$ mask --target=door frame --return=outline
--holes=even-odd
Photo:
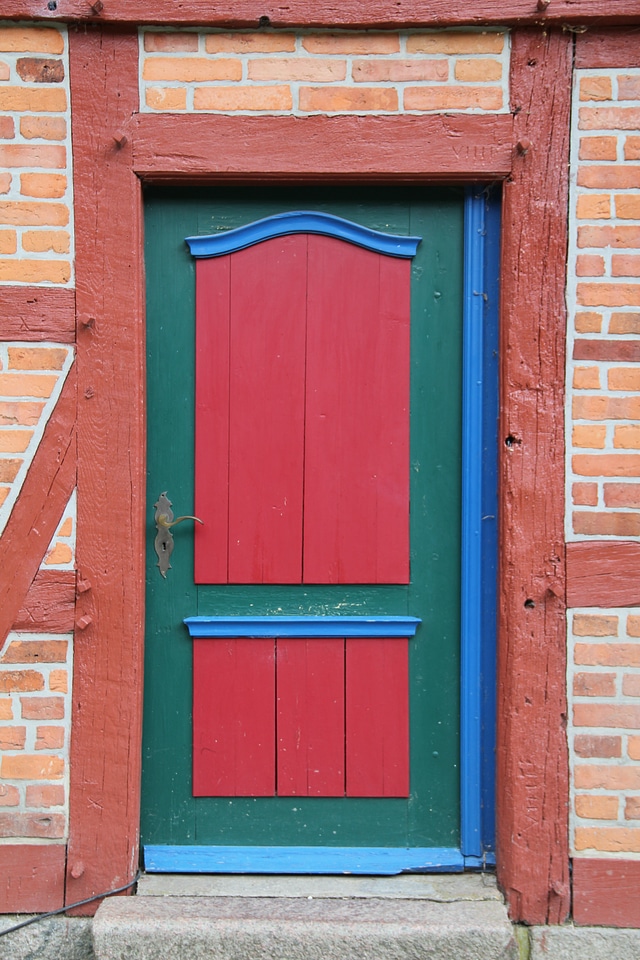
[[[500,524],[501,554],[498,673],[498,878],[506,892],[513,918],[533,923],[562,921],[569,909],[565,660],[563,486],[563,411],[568,137],[573,37],[557,29],[518,28],[513,33],[510,85],[513,113],[493,116],[361,117],[281,117],[155,116],[138,114],[138,30],[99,25],[70,34],[77,248],[75,309],[78,322],[78,561],[82,591],[78,599],[70,794],[71,814],[66,890],[67,903],[79,900],[133,879],[137,867],[142,694],[144,494],[144,268],[142,260],[142,184],[286,179],[445,182],[505,181],[502,224],[501,405]],[[548,496],[534,496],[542,482]]]

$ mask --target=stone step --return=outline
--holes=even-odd
[[[200,960],[207,957],[217,960],[437,960],[517,960],[518,954],[514,931],[502,902],[491,890],[475,900],[470,885],[465,899],[446,899],[446,889],[423,890],[423,897],[412,896],[376,895],[370,890],[354,894],[335,887],[319,896],[314,893],[282,894],[282,878],[271,878],[277,883],[271,893],[258,885],[249,895],[184,895],[149,893],[133,897],[116,897],[102,903],[93,922],[95,960]],[[292,890],[305,890],[296,882]]]

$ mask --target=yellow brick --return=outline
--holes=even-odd
[[[177,88],[167,88],[153,87],[146,90],[146,102],[147,106],[155,110],[168,111],[182,111],[186,109],[186,90]]]
[[[47,554],[45,558],[45,565],[60,565],[70,563],[74,557],[70,545],[63,543],[57,543]]]
[[[49,252],[49,251],[61,254],[70,252],[70,234],[66,231],[60,231],[40,230],[38,231],[25,231],[22,236],[22,247],[24,251],[36,253]]]
[[[240,60],[224,58],[218,59],[210,59],[202,57],[160,57],[145,60],[143,71],[143,79],[155,81],[202,82],[225,80],[232,81],[239,81],[242,77],[242,66]]]
[[[22,195],[32,197],[54,199],[64,197],[67,186],[67,179],[65,175],[59,174],[52,174],[30,173],[20,175],[20,191]]]
[[[7,453],[22,453],[26,450],[33,435],[33,431],[27,430],[4,430],[0,432],[0,452]]]
[[[58,379],[57,375],[35,374],[0,374],[0,396],[9,397],[30,397],[45,398],[50,396]]]
[[[17,235],[15,230],[0,230],[0,254],[6,255],[15,253],[17,250]]]
[[[489,59],[463,59],[456,62],[454,71],[455,79],[464,82],[487,82],[500,80],[502,76],[502,65],[500,61]]]
[[[501,53],[504,47],[504,33],[486,33],[442,31],[438,32],[410,35],[407,40],[407,52],[412,53],[445,54],[461,55],[470,54]]]
[[[69,281],[71,274],[71,264],[65,261],[29,260],[0,260],[0,280],[19,283],[33,283],[48,282],[62,284]]]
[[[68,690],[68,674],[66,670],[60,669],[50,671],[49,680],[49,688],[51,692],[66,693]]]
[[[45,53],[60,54],[64,52],[64,37],[58,29],[51,27],[29,27],[21,25],[17,26],[6,26],[0,29],[0,51],[5,52]]]
[[[47,112],[55,112],[60,113],[65,111],[67,106],[66,93],[64,89],[53,89],[49,88],[37,89],[26,87],[14,87],[0,88],[0,110],[5,111],[30,112],[34,113]]]
[[[33,202],[29,201],[0,201],[0,223],[19,226],[66,226],[69,221],[69,211],[66,205],[58,203]]]
[[[61,370],[69,352],[63,348],[35,347],[8,347],[8,368],[16,370],[30,370],[34,371],[47,370]]]
[[[598,367],[578,367],[574,370],[573,381],[573,385],[574,389],[600,389],[600,372]]]
[[[208,53],[232,52],[241,53],[261,53],[294,52],[296,39],[294,33],[231,32],[233,33],[213,33],[205,36],[205,48]]]
[[[73,517],[67,517],[61,525],[58,531],[57,530],[57,535],[61,537],[67,537],[72,534],[73,526]]]
[[[606,426],[577,425],[573,427],[572,436],[572,442],[575,447],[586,448],[603,449],[605,445],[606,433]]]

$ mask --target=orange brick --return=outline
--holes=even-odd
[[[66,231],[57,231],[45,230],[33,231],[27,230],[22,235],[22,248],[27,252],[34,252],[38,253],[51,251],[59,254],[68,253],[70,249],[70,234]]]
[[[23,719],[46,720],[58,720],[64,718],[64,699],[61,697],[21,697],[21,714]]]
[[[573,706],[573,721],[575,726],[597,727],[604,728],[620,728],[633,729],[640,726],[640,707],[633,705],[625,705],[590,703],[586,704],[580,703]]]
[[[40,403],[24,401],[22,402],[4,402],[0,401],[0,426],[11,425],[33,425],[37,424],[41,414],[44,405]]]
[[[29,808],[47,808],[55,806],[63,806],[65,802],[65,790],[63,785],[55,784],[50,785],[44,784],[37,784],[26,786],[26,806]]]
[[[145,98],[147,106],[155,110],[172,111],[181,111],[186,109],[186,89],[180,89],[153,87],[146,90]]]
[[[627,628],[626,626],[627,634],[631,637],[636,637],[640,638],[640,617],[632,615],[627,616]]]
[[[10,837],[43,838],[51,839],[64,837],[65,817],[61,814],[48,814],[0,813],[0,836],[6,838]]]
[[[627,745],[629,758],[635,760],[640,760],[640,736],[630,736],[628,739],[628,743]]]
[[[0,139],[13,139],[15,135],[15,127],[13,118],[4,116],[0,118]]]
[[[430,81],[434,80],[447,81],[449,66],[447,60],[407,59],[400,60],[394,59],[367,59],[354,61],[352,67],[352,77],[355,82],[375,82]]]
[[[640,159],[640,137],[636,136],[628,136],[625,141],[624,154],[625,160],[636,160]]]
[[[616,820],[618,815],[618,797],[612,796],[578,795],[575,799],[575,805],[576,815],[580,818],[591,819]]]
[[[20,795],[18,790],[15,786],[4,784],[0,784],[0,806],[5,807],[18,805],[20,801]]]
[[[66,150],[65,146],[41,145],[4,144],[0,146],[0,165],[7,167],[31,167],[54,168],[64,168],[66,164]]]
[[[603,257],[593,254],[583,254],[576,257],[576,275],[582,277],[595,277],[604,275],[605,270]]]
[[[593,137],[581,137],[579,147],[579,159],[586,160],[611,160],[615,161],[617,158],[617,137],[595,136]]]
[[[400,41],[397,33],[345,33],[336,34],[328,33],[303,36],[302,43],[303,48],[309,52],[330,55],[345,54],[349,55],[386,54],[397,53],[400,49]]]
[[[640,390],[640,370],[636,367],[614,367],[609,370],[607,380],[609,389],[619,391],[636,391]]]
[[[619,621],[617,616],[610,616],[595,614],[582,614],[574,613],[572,620],[572,631],[575,636],[585,637],[586,636],[598,637],[609,636],[617,636],[618,632],[618,625]]]
[[[627,797],[625,800],[625,806],[624,815],[626,820],[640,819],[640,796],[633,797]]]
[[[232,32],[234,33],[213,33],[205,36],[205,48],[208,53],[232,52],[241,53],[262,53],[291,52],[295,51],[296,39],[293,33]]]
[[[11,187],[12,175],[9,173],[2,173],[0,176],[0,193],[4,194],[8,193]]]
[[[640,449],[640,425],[620,425],[615,427],[614,432],[614,447],[626,449]]]
[[[574,737],[573,748],[576,756],[583,758],[618,758],[622,756],[622,738],[619,736],[600,736],[588,734],[579,734]]]
[[[577,185],[594,189],[628,189],[640,187],[640,166],[624,166],[619,165],[611,166],[599,165],[595,166],[583,166],[579,168],[577,178]]]
[[[450,54],[458,55],[473,54],[501,53],[504,47],[504,33],[487,33],[440,31],[432,33],[413,34],[407,38],[407,51],[411,53]]]
[[[602,315],[595,312],[578,312],[575,316],[575,330],[579,333],[589,333],[600,332],[602,328]]]
[[[640,790],[640,767],[627,767],[604,765],[576,764],[574,771],[574,785],[578,789]]]
[[[576,534],[603,537],[633,537],[640,536],[640,515],[628,513],[587,513],[573,512],[573,529]]]
[[[23,459],[8,459],[4,458],[0,460],[0,481],[4,483],[12,483],[15,479],[23,462]],[[5,660],[3,656],[0,660]]]
[[[454,72],[455,79],[462,82],[488,82],[500,80],[502,76],[502,65],[500,61],[489,59],[464,59],[456,61]]]
[[[57,532],[57,535],[63,537],[67,537],[71,535],[73,528],[73,521],[72,517],[67,517]]]
[[[604,502],[606,507],[621,507],[640,508],[640,484],[636,483],[604,483]]]
[[[339,113],[356,112],[393,112],[398,110],[398,97],[395,89],[368,87],[362,86],[357,88],[346,87],[316,88],[304,87],[300,89],[299,100],[300,109],[305,112]]]
[[[0,767],[0,776],[6,779],[48,780],[61,779],[64,773],[64,761],[62,757],[41,754],[39,755],[29,755],[3,756]]]
[[[64,40],[60,30],[50,27],[11,26],[0,28],[0,51],[5,52],[46,53],[60,54],[64,52]]]
[[[583,697],[614,697],[616,693],[615,684],[615,674],[589,673],[577,673],[573,679],[573,695]]]
[[[591,76],[581,78],[579,88],[581,101],[600,101],[613,99],[612,90],[612,82],[610,78],[605,76]]]
[[[23,201],[1,201],[0,206],[0,223],[23,226],[66,226],[69,221],[69,210],[66,205],[58,203],[51,203]]]
[[[604,247],[627,248],[640,247],[640,226],[620,226],[616,227],[606,226],[580,226],[578,230],[578,247],[583,248],[597,248]]]
[[[612,313],[609,325],[609,332],[620,334],[640,334],[640,313]]]
[[[623,695],[633,697],[640,697],[640,674],[627,674],[623,676],[622,689]]]
[[[0,230],[0,254],[12,254],[16,252],[17,248],[17,235],[15,230]]]
[[[60,88],[48,88],[34,89],[30,87],[9,87],[0,89],[0,110],[7,111],[42,113],[43,112],[65,112],[67,105],[67,100],[65,90]]]
[[[198,49],[198,33],[180,32],[144,32],[144,50],[148,52],[196,52]]]
[[[248,62],[248,79],[253,80],[270,80],[316,82],[343,81],[346,77],[346,61],[335,59],[289,58],[262,58]]]
[[[54,141],[64,140],[67,132],[67,123],[65,119],[61,117],[54,117],[24,116],[20,118],[20,133],[26,139],[44,139]]]
[[[572,407],[574,420],[640,420],[640,397],[574,397]]]
[[[16,261],[0,259],[0,280],[12,282],[34,284],[42,282],[61,283],[67,283],[71,275],[71,264],[65,261],[29,260],[22,260]]]
[[[608,219],[611,215],[610,195],[606,194],[583,194],[578,196],[577,201],[577,217],[580,219]]]
[[[72,548],[68,544],[62,543],[57,543],[51,550],[47,552],[44,563],[47,565],[58,565],[67,564],[71,562],[73,558]]]
[[[44,680],[40,672],[33,670],[26,670],[22,671],[0,671],[0,692],[7,693],[43,690],[44,686]]]
[[[606,435],[606,426],[579,425],[575,425],[572,431],[572,444],[576,447],[582,448],[603,449],[605,445]]]
[[[640,77],[632,75],[627,75],[618,77],[618,100],[640,100]]]
[[[49,677],[49,687],[50,691],[60,693],[68,693],[68,671],[59,669],[61,670],[51,670]]]
[[[52,370],[62,370],[69,351],[63,348],[47,348],[35,347],[8,347],[8,369],[37,371]]]
[[[640,455],[628,454],[608,454],[602,455],[576,454],[572,459],[572,469],[578,476],[589,476],[596,477],[600,476],[633,477],[640,477]]]
[[[445,86],[441,87],[406,87],[404,95],[404,106],[407,111],[420,111],[482,109],[492,111],[502,109],[504,96],[502,89],[498,87],[480,87],[466,86],[462,87]]]
[[[30,442],[34,432],[30,430],[8,430],[0,433],[0,452],[19,453],[25,452]]]
[[[599,283],[592,284],[582,283],[577,286],[577,301],[584,306],[640,306],[640,284],[618,283],[619,284]]]
[[[38,726],[36,729],[36,735],[35,750],[47,749],[50,750],[62,749],[64,746],[64,740],[65,732],[64,727],[56,726]]]
[[[614,254],[612,257],[612,276],[636,277],[640,276],[640,255],[626,255]]]
[[[59,174],[47,174],[31,173],[20,175],[20,191],[22,195],[27,196],[41,198],[60,198],[64,196],[67,188],[67,179],[65,175]]]
[[[598,367],[591,366],[589,367],[575,367],[573,377],[573,385],[574,389],[600,389],[600,372]]]
[[[68,641],[64,640],[15,640],[10,643],[0,660],[3,663],[65,663],[68,649]]]
[[[613,130],[617,129],[626,130],[637,130],[640,125],[640,108],[610,107],[584,107],[579,110],[579,130]]]
[[[576,643],[574,650],[574,662],[579,665],[610,666],[640,666],[640,644],[621,643],[601,644]]]
[[[591,849],[603,852],[620,852],[625,853],[640,852],[640,829],[636,830],[631,828],[613,827],[602,828],[588,827],[577,827],[575,831],[574,844],[576,850],[584,850]]]
[[[2,505],[7,498],[7,497],[9,493],[10,492],[8,487],[0,487],[0,506]]]
[[[574,483],[572,486],[572,501],[574,505],[597,506],[598,502],[598,489],[596,483]]]
[[[12,701],[8,698],[0,698],[0,720],[9,720],[13,719],[13,712]]]
[[[640,197],[634,195],[622,194],[615,196],[615,206],[617,218],[625,219],[640,219]]]
[[[26,727],[22,726],[17,727],[0,726],[0,750],[21,750],[24,748],[26,739]]]
[[[199,110],[206,110],[230,112],[237,111],[288,111],[292,109],[292,100],[290,88],[282,85],[264,86],[256,86],[249,87],[231,87],[223,86],[204,88],[197,88],[194,93],[194,109]]]
[[[201,82],[225,80],[232,81],[238,81],[242,79],[242,65],[240,59],[208,59],[204,57],[160,57],[146,60],[143,69],[143,80],[160,81]]]

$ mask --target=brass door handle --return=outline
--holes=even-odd
[[[174,541],[171,532],[172,527],[186,520],[193,520],[203,525],[202,520],[195,516],[185,515],[174,519],[170,501],[165,492],[161,493],[155,505],[155,523],[157,532],[154,544],[155,551],[158,557],[157,565],[163,578],[166,578],[167,571],[171,566],[170,559],[174,546]]]

